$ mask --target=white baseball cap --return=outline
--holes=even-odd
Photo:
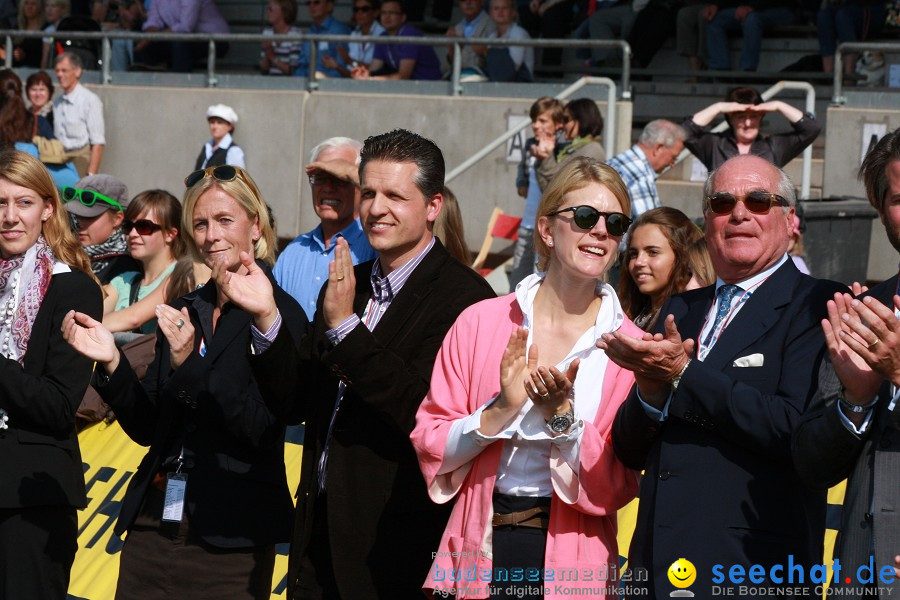
[[[207,119],[217,117],[222,119],[233,125],[238,122],[238,116],[234,110],[229,106],[222,104],[216,104],[210,106],[207,111],[206,114]]]

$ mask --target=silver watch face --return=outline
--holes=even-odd
[[[562,433],[571,427],[573,420],[571,413],[565,413],[560,415],[554,415],[548,422],[548,426],[554,433]]]

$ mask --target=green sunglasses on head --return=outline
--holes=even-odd
[[[123,209],[119,202],[103,194],[89,190],[84,190],[68,186],[62,187],[62,195],[64,202],[69,202],[77,199],[82,204],[89,207],[94,205],[99,200],[123,212]]]

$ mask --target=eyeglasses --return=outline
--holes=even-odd
[[[367,12],[371,12],[374,8],[372,6],[365,5],[367,6],[355,6],[351,9],[353,13]]]
[[[564,208],[551,213],[547,216],[555,216],[565,212],[572,211],[574,216],[573,220],[576,226],[586,231],[591,231],[597,223],[602,215],[608,234],[616,237],[624,235],[633,221],[623,213],[615,212],[601,212],[590,206],[586,205],[579,206]]]
[[[64,202],[69,202],[77,199],[82,205],[90,207],[95,205],[98,200],[107,204],[121,211],[123,210],[121,204],[117,201],[103,194],[89,190],[84,190],[68,186],[62,187],[62,194]]]
[[[233,181],[238,176],[238,171],[233,166],[227,165],[219,165],[221,166],[208,167],[204,169],[197,170],[189,174],[184,180],[185,186],[188,188],[192,187],[206,177],[211,176],[218,181],[223,182]]]
[[[324,186],[329,185],[335,187],[341,186],[340,187],[352,185],[351,182],[341,179],[333,177],[333,176],[321,173],[314,173],[308,176],[309,182],[311,186]]]
[[[707,204],[712,212],[719,215],[728,215],[733,211],[739,201],[742,201],[748,211],[754,214],[767,214],[773,205],[788,206],[787,200],[781,196],[776,194],[760,191],[755,191],[748,194],[742,198],[733,195],[729,193],[719,192],[707,197]]]
[[[130,233],[132,229],[135,229],[139,235],[146,236],[152,235],[154,232],[162,230],[162,226],[147,219],[141,219],[133,222],[126,219],[123,223],[122,228],[126,234]]]

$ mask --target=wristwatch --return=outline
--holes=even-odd
[[[556,434],[561,434],[567,431],[571,427],[574,422],[574,415],[571,409],[569,411],[564,413],[555,415],[546,421],[546,425],[550,432]]]
[[[672,390],[675,391],[679,385],[683,376],[691,362],[690,357],[676,377],[671,381]]]

